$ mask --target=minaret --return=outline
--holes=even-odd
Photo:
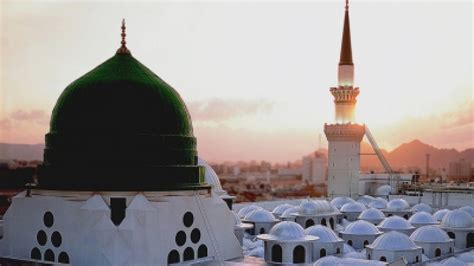
[[[339,65],[338,68],[338,87],[331,88],[331,92],[334,97],[335,107],[335,119],[337,123],[355,123],[355,110],[356,98],[359,93],[359,89],[354,86],[354,65],[352,59],[351,37],[350,32],[349,9],[348,0],[346,0],[344,23]]]
[[[352,54],[349,15],[349,5],[348,0],[346,0],[343,32],[342,39],[340,58],[338,69],[338,87],[332,87],[330,90],[334,97],[335,109],[335,124],[326,124],[324,129],[328,142],[328,197],[342,196],[357,197],[359,193],[360,150],[360,143],[365,133],[365,129],[363,125],[355,124],[355,110],[356,98],[359,93],[359,88],[354,87],[354,65],[352,59]]]

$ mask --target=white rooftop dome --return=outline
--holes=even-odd
[[[411,216],[408,221],[413,225],[427,225],[438,224],[438,223],[431,214],[423,211],[419,212],[418,212]]]
[[[373,225],[373,224],[363,220],[358,220],[354,222],[353,222],[346,227],[343,232],[344,234],[361,235],[373,235],[379,234],[383,233],[379,231],[378,228]]]
[[[442,261],[441,261],[440,265],[447,266],[467,266],[469,265],[465,262],[458,259],[454,257],[449,257],[451,258],[446,259]]]
[[[387,204],[386,209],[390,211],[403,211],[409,209],[409,205],[407,201],[403,199],[399,198],[391,200]]]
[[[305,199],[300,203],[299,210],[299,214],[306,215],[315,215],[317,212],[318,207],[315,202],[308,198],[309,199]]]
[[[272,213],[264,209],[258,209],[249,213],[245,216],[244,221],[253,222],[272,222],[277,221]]]
[[[317,260],[313,265],[314,266],[335,266],[333,265],[342,266],[382,266],[387,265],[386,263],[379,261],[362,259],[348,258],[341,258],[333,256],[327,256]]]
[[[405,219],[401,217],[397,216],[391,216],[386,218],[377,226],[380,227],[378,228],[395,230],[400,229],[414,229],[414,227]]]
[[[315,225],[310,227],[309,227],[305,230],[305,234],[314,236],[319,237],[319,242],[330,243],[341,241],[343,240],[339,238],[336,233],[329,228],[325,226],[319,225]]]
[[[424,226],[417,229],[411,234],[410,238],[414,241],[420,242],[437,243],[443,243],[452,241],[446,232],[437,226],[429,225],[428,226]]]
[[[357,202],[361,203],[366,206],[374,200],[374,197],[367,195],[365,195],[363,196],[358,199],[357,198]]]
[[[474,263],[474,250],[470,250],[472,251],[462,253],[458,255],[456,255],[456,258],[462,261],[469,263]]]
[[[307,236],[303,228],[298,224],[294,222],[290,221],[283,221],[285,222],[280,222],[273,226],[269,233],[270,234],[263,234],[258,236],[258,239],[265,240],[271,240],[292,241],[316,240],[319,238],[312,236]]]
[[[345,243],[343,245],[343,254],[346,254],[351,252],[355,252],[356,250],[351,246]]]
[[[345,204],[348,203],[356,202],[351,198],[349,197],[337,197],[330,201],[333,206],[339,209]]]
[[[361,212],[361,213],[358,218],[359,219],[369,221],[374,221],[381,220],[385,219],[385,216],[383,212],[378,209],[373,208],[369,208]]]
[[[381,198],[377,198],[368,204],[368,207],[372,208],[381,209],[385,209],[387,204],[387,201],[385,199]]]
[[[298,206],[293,206],[295,207],[291,207],[285,210],[280,216],[282,218],[288,218],[293,216],[299,212],[300,207]]]
[[[419,203],[415,205],[411,208],[412,212],[422,212],[420,211],[426,212],[431,214],[432,212],[432,208],[428,205],[424,203]]]
[[[357,202],[353,202],[351,203],[347,203],[343,205],[340,209],[341,212],[361,212],[365,210],[366,208],[364,204]]]
[[[251,212],[255,211],[253,210],[263,209],[259,206],[255,205],[249,205],[251,206],[247,206],[239,210],[238,215],[240,218],[244,218],[245,216]]]
[[[381,250],[400,251],[418,249],[419,247],[406,235],[402,233],[395,231],[392,231],[385,233],[374,240],[374,241],[371,245],[367,246],[372,249]]]
[[[233,213],[234,222],[234,226],[237,227],[245,229],[249,229],[254,227],[254,225],[252,224],[246,223],[242,223],[241,219],[237,216],[239,215],[234,212],[235,211],[231,211],[232,215]]]
[[[253,249],[248,253],[248,256],[251,256],[259,258],[263,258],[264,256],[264,247],[257,247]]]
[[[437,211],[433,214],[433,218],[440,222],[441,222],[443,217],[449,212],[451,211],[448,209],[442,209]]]
[[[473,220],[472,216],[468,213],[462,210],[457,209],[449,212],[443,217],[442,222],[442,226],[450,228],[472,228],[473,226]]]
[[[474,217],[474,208],[470,206],[466,206],[459,208],[459,209],[464,211],[468,213],[473,217]]]
[[[224,195],[228,193],[223,189],[218,176],[211,166],[204,160],[199,157],[198,158],[198,166],[201,166],[205,168],[205,182],[210,185],[212,186],[213,191],[217,193],[219,195]]]
[[[279,205],[273,209],[272,213],[276,215],[281,215],[285,210],[290,208],[294,206],[288,203],[284,203],[284,204]]]
[[[390,195],[390,194],[392,191],[392,189],[390,185],[383,185],[381,186],[376,189],[376,193],[374,194],[382,196],[386,196]]]

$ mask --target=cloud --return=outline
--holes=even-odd
[[[39,143],[44,141],[44,135],[48,130],[48,126],[50,118],[48,112],[36,109],[28,110],[24,110],[18,109],[4,115],[0,119],[0,142],[15,143],[22,143],[26,144]]]
[[[34,122],[43,125],[48,124],[50,118],[48,114],[43,110],[32,110],[28,111],[22,110],[17,110],[12,112],[9,116],[12,120],[21,121]]]
[[[259,100],[227,99],[227,100],[216,98],[205,100],[192,102],[188,105],[193,121],[202,121],[223,122],[237,117],[254,115],[260,113],[266,113],[271,112],[274,106],[274,103],[268,100],[261,99]]]

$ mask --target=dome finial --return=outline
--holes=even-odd
[[[345,9],[348,10],[349,8],[349,0],[347,0],[345,1],[346,5],[345,3]]]
[[[121,36],[122,38],[121,43],[121,47],[117,50],[116,54],[130,54],[130,51],[127,49],[126,44],[126,32],[125,19],[122,20],[122,25],[121,27],[122,31]]]

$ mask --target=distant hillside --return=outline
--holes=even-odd
[[[19,159],[20,160],[42,160],[43,154],[44,144],[35,144],[31,145],[25,144],[14,144],[0,143],[0,159],[7,160]]]
[[[424,169],[426,165],[426,154],[430,154],[430,168],[448,168],[449,162],[464,159],[468,161],[474,162],[474,149],[470,148],[460,152],[454,149],[439,149],[433,146],[424,143],[418,140],[414,140],[410,142],[402,144],[390,152],[383,150],[383,152],[393,169],[405,167],[418,167]],[[376,156],[363,156],[361,163],[361,167],[364,169],[370,169],[379,170],[381,166]],[[373,151],[369,144],[364,142],[361,146],[361,153],[373,153]]]

